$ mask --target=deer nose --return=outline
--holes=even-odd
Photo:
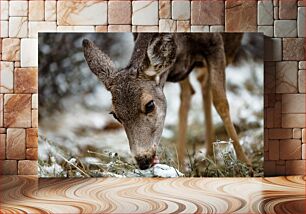
[[[147,169],[152,165],[154,158],[154,154],[153,156],[149,156],[145,155],[143,156],[136,156],[135,158],[140,169],[143,170]]]

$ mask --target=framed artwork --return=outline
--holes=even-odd
[[[41,177],[217,177],[232,177],[263,176],[263,53],[263,35],[258,33],[39,33],[39,165],[38,172]]]

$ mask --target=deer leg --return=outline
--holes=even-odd
[[[251,165],[250,162],[246,156],[239,142],[239,139],[237,133],[231,120],[229,109],[229,107],[227,99],[222,95],[218,93],[218,89],[213,92],[213,97],[218,96],[220,96],[219,97],[213,100],[214,105],[223,122],[228,135],[233,141],[233,145],[235,149],[238,159],[248,164],[249,165]]]
[[[191,97],[194,93],[194,90],[191,85],[188,76],[187,78],[180,82],[181,93],[180,96],[181,101],[179,111],[179,126],[177,143],[178,147],[178,156],[179,168],[182,169],[184,168],[184,162],[186,147],[185,149],[186,141],[187,128],[188,116],[188,112],[190,107]]]
[[[211,90],[210,75],[208,72],[207,66],[202,68],[197,68],[198,78],[197,78],[200,83],[201,87],[203,103],[203,108],[205,119],[205,136],[206,150],[206,154],[209,156],[213,156],[213,148],[212,144],[215,140],[213,123],[212,114],[212,95]]]
[[[233,145],[235,149],[238,159],[246,163],[250,166],[252,165],[246,156],[239,142],[238,136],[231,119],[228,102],[226,94],[225,83],[225,58],[223,49],[219,48],[221,50],[216,52],[207,59],[209,70],[210,75],[211,73],[211,83],[213,102],[214,105],[223,122],[228,135],[233,141]]]

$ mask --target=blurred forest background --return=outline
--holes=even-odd
[[[127,138],[121,125],[115,121],[109,113],[111,109],[111,95],[88,68],[83,55],[82,42],[84,38],[90,39],[106,53],[108,54],[118,68],[123,68],[128,62],[132,53],[134,44],[132,33],[39,33],[39,176],[44,177],[77,177],[106,176],[122,177],[145,176],[136,166],[130,152]],[[227,84],[227,94],[229,101],[232,118],[245,151],[253,163],[254,176],[263,176],[263,61],[257,62],[250,60],[235,66],[230,66],[226,68]],[[236,159],[226,162],[222,169],[212,160],[207,160],[203,155],[205,132],[201,93],[195,74],[191,74],[191,81],[196,92],[193,98],[188,120],[187,152],[186,161],[188,165],[184,171],[186,176],[249,176],[248,169]],[[180,89],[178,84],[172,83],[167,83],[164,90],[168,106],[164,129],[158,152],[160,162],[177,168],[176,141]],[[223,124],[214,109],[213,116],[216,132],[216,138],[220,140],[228,140]]]

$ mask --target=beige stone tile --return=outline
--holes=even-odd
[[[282,123],[281,118],[282,118],[281,109],[282,105],[281,107],[281,101],[277,101],[275,104],[274,111],[274,127],[276,128],[280,128],[281,126],[281,121]]]
[[[275,20],[274,23],[274,36],[277,37],[296,37],[297,35],[297,24],[296,20]]]
[[[176,22],[175,20],[169,19],[160,19],[159,22],[159,32],[176,32],[176,26],[177,28]]]
[[[274,109],[272,108],[267,108],[265,111],[264,124],[266,129],[267,128],[273,128],[274,126]]]
[[[20,66],[20,61],[15,61],[14,63],[14,67],[17,68],[21,67]]]
[[[200,26],[196,25],[192,25],[194,26],[191,26],[191,32],[209,32],[209,26],[206,25],[202,26],[198,25]]]
[[[38,94],[33,94],[32,97],[32,109],[38,109]]]
[[[5,158],[6,154],[6,144],[5,146],[6,142],[6,134],[0,134],[0,159],[3,160],[7,158]]]
[[[302,144],[302,159],[305,160],[306,158],[306,144]]]
[[[220,25],[212,25],[214,26],[210,26],[210,32],[224,32],[224,26]]]
[[[280,160],[276,162],[276,165],[283,166],[285,165],[285,161],[284,160]]]
[[[305,7],[306,5],[304,0],[298,0],[298,6],[301,7]]]
[[[291,161],[286,161],[286,175],[300,175],[304,174],[303,172],[305,171],[306,161],[304,160],[289,160]]]
[[[297,25],[298,31],[298,37],[305,37],[305,7],[300,7],[299,6],[298,11]]]
[[[13,79],[14,63],[12,62],[7,62],[1,61],[0,64],[0,71],[1,69],[0,75],[1,79],[0,80],[0,93],[12,93],[13,91]]]
[[[110,1],[108,4],[108,24],[121,24],[119,25],[127,24],[131,24],[131,2],[129,1]]]
[[[28,1],[10,1],[9,4],[9,16],[28,16]]]
[[[269,142],[268,144],[269,141],[268,136],[268,129],[266,130],[265,128],[264,130],[264,151],[266,152],[270,149],[268,148]]]
[[[283,114],[282,117],[282,127],[285,128],[304,128],[305,126],[305,122],[306,114]]]
[[[277,128],[275,129],[269,129],[268,134],[269,132],[269,139],[291,139],[293,134],[292,129],[285,129]]]
[[[158,1],[133,1],[132,4],[132,24],[135,25],[158,25]]]
[[[2,21],[4,20],[8,20],[9,16],[9,2],[4,0],[2,1],[0,1],[0,20]]]
[[[282,97],[282,113],[306,113],[305,104],[306,100],[305,98],[305,94],[284,94]]]
[[[7,38],[2,40],[2,59],[8,61],[16,61],[20,60],[20,39],[14,38]]]
[[[15,160],[0,160],[0,167],[1,165],[0,175],[16,175],[17,173],[17,161]]]
[[[130,32],[131,30],[131,25],[108,25],[108,32]]]
[[[190,18],[190,2],[188,1],[172,1],[172,19],[177,20],[189,20]]]
[[[300,61],[299,64],[299,69],[304,70],[306,69],[306,61]]]
[[[56,22],[36,21],[30,21],[29,24],[29,37],[38,38],[38,32],[56,32],[57,30]]]
[[[306,92],[305,87],[306,89],[305,84],[306,86],[305,78],[306,78],[305,76],[306,70],[299,70],[298,77],[298,89],[299,93],[304,93]]]
[[[17,128],[24,127],[31,127],[31,94],[5,94],[4,97],[4,126],[7,127]]]
[[[37,67],[38,65],[38,40],[33,38],[27,38],[25,39],[21,39],[21,67]],[[31,52],[27,51],[30,50],[31,50]]]
[[[32,126],[33,128],[37,128],[38,126],[38,110],[32,110]]]
[[[298,67],[297,62],[292,61],[289,61],[285,62],[277,62],[276,65],[276,93],[296,93],[297,91],[297,72],[298,74],[297,65]]]
[[[302,129],[300,128],[294,128],[293,131],[293,138],[296,139],[301,139],[302,137]]]
[[[264,164],[264,176],[275,176],[276,170],[276,161],[266,161],[265,159]]]
[[[36,128],[30,128],[26,129],[26,147],[29,148],[37,148],[38,146],[38,129]]]
[[[276,169],[274,177],[275,176],[281,176],[285,175],[285,171],[286,171],[285,165],[278,165],[278,164],[280,161],[277,161],[276,162]],[[285,161],[281,161],[282,162],[283,162]]]
[[[15,82],[14,88],[14,92],[17,93],[37,93],[38,87],[38,72],[37,68],[16,68],[14,74],[14,84]]]
[[[107,27],[109,26],[105,25],[99,25],[101,26],[96,26],[95,29],[96,32],[107,32]]]
[[[158,26],[137,26],[136,25],[137,29],[136,31],[139,32],[158,32],[159,28]]]
[[[258,32],[262,32],[265,36],[272,37],[273,37],[273,34],[274,30],[273,26],[258,26]]]
[[[25,133],[25,129],[17,128],[8,128],[7,131],[6,151],[6,155],[7,159],[25,159],[25,137],[26,137]]]
[[[28,21],[27,17],[10,17],[9,20],[9,37],[14,37],[23,38],[27,37],[28,31]]]
[[[256,32],[257,30],[257,1],[255,0],[247,0],[249,1],[241,0],[229,0],[225,1],[225,27],[226,31],[231,32]],[[217,16],[217,12],[215,16]],[[221,2],[223,1],[218,1]]]
[[[279,18],[279,7],[274,7],[273,12],[273,16],[274,20],[278,20]]]
[[[87,1],[57,1],[57,21],[58,25],[67,25],[65,26],[74,25],[107,25],[107,1],[89,0]]]
[[[87,32],[95,32],[95,27],[93,26],[57,26],[57,32],[84,32],[82,33]]]
[[[223,25],[224,23],[224,10],[225,6],[223,1],[213,0],[211,1],[192,1],[191,4],[191,24],[194,25]]]
[[[3,38],[7,37],[9,36],[8,25],[9,22],[7,21],[0,21],[0,37]]]
[[[34,1],[29,1],[29,20],[34,21],[40,21],[44,20],[45,16],[44,12],[45,10],[45,2],[43,1],[36,0]]]
[[[160,1],[159,2],[159,18],[162,19],[166,19],[171,18],[171,3],[170,1],[162,0]]]
[[[269,160],[269,152],[268,151],[264,151],[264,159],[265,161]]]
[[[137,26],[133,25],[132,26],[132,32],[137,32]]]
[[[301,159],[301,144],[302,146],[301,140],[291,139],[289,140],[280,140],[280,159],[283,160],[297,160]]]
[[[304,50],[304,42],[305,44],[304,38],[283,38],[283,60],[295,60],[300,61],[305,59]]]
[[[295,0],[279,0],[279,18],[282,19],[296,19],[297,17],[297,1]]]
[[[4,107],[3,102],[4,102],[3,98],[3,94],[0,94],[0,127],[3,127],[3,116],[4,112],[3,114],[4,111]],[[2,133],[1,131],[0,133]]]
[[[38,160],[38,149],[36,148],[29,148],[27,149],[26,150],[26,159],[29,160]]]
[[[190,22],[188,21],[177,21],[177,32],[190,32]]]
[[[38,164],[36,160],[21,160],[19,161],[18,162],[18,175],[37,175],[37,172]]]
[[[302,143],[306,143],[306,128],[303,128],[302,131]]]
[[[270,140],[269,143],[269,160],[279,160],[279,140]]]
[[[56,7],[57,1],[50,0],[46,0],[48,1],[45,1],[45,20],[48,21],[56,21]]]
[[[272,0],[262,0],[257,2],[258,6],[257,10],[258,14],[257,19],[257,24],[260,25],[273,25],[273,4]]]

